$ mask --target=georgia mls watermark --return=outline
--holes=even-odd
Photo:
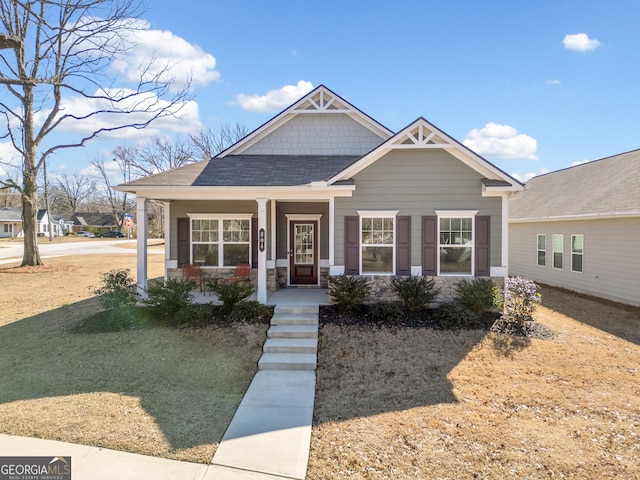
[[[71,480],[71,456],[64,457],[0,457],[0,480]]]

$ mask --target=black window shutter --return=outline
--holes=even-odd
[[[177,234],[178,266],[180,267],[184,264],[190,263],[190,219],[186,217],[182,218],[177,218]]]
[[[345,274],[350,275],[359,275],[359,252],[360,245],[359,238],[359,224],[360,220],[358,216],[346,216],[345,219],[345,269]]]
[[[251,260],[252,268],[258,268],[258,218],[254,216],[251,220]]]
[[[476,216],[475,225],[475,276],[490,276],[490,216]]]
[[[396,219],[396,275],[403,276],[407,276],[411,275],[411,216],[398,216]]]
[[[422,276],[437,276],[437,254],[438,250],[437,233],[437,216],[422,216]]]

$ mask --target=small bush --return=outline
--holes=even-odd
[[[538,303],[542,302],[538,286],[535,282],[519,277],[510,277],[505,287],[504,298],[505,316],[511,320],[520,322],[533,321],[533,314]]]
[[[250,282],[227,282],[222,279],[217,278],[207,281],[207,287],[216,294],[226,310],[231,311],[236,304],[250,296],[253,292],[253,288]]]
[[[433,318],[434,322],[444,329],[461,329],[468,328],[473,325],[477,317],[473,312],[458,302],[442,303],[433,313]]]
[[[374,323],[383,324],[395,324],[402,320],[405,316],[404,310],[396,302],[384,301],[380,301],[371,305],[369,311],[366,315],[366,319]]]
[[[137,297],[134,280],[130,277],[130,270],[126,269],[114,269],[108,272],[100,274],[103,286],[92,291],[98,296],[98,300],[101,307],[108,310],[113,309],[125,309],[136,304]]]
[[[476,279],[472,281],[463,280],[454,287],[458,297],[458,302],[464,307],[468,309],[477,315],[481,314],[499,307],[502,302],[501,297],[502,296],[501,289],[487,279]]]
[[[363,305],[364,301],[370,294],[372,290],[372,285],[363,277],[342,275],[328,276],[329,286],[329,294],[332,301],[340,312],[352,312],[358,309]]]
[[[440,290],[435,288],[435,280],[426,278],[427,277],[410,276],[406,277],[394,277],[391,281],[390,288],[402,301],[406,310],[411,313],[420,311],[428,307]]]
[[[173,320],[177,312],[186,308],[192,304],[193,300],[191,292],[197,285],[192,281],[174,278],[166,280],[166,284],[163,280],[155,280],[150,282],[147,291],[147,298],[142,302],[149,307],[152,313],[161,317],[166,320]]]
[[[250,301],[244,300],[235,304],[229,316],[230,320],[235,322],[244,321],[255,323],[259,322],[268,323],[273,315],[273,307],[262,304],[256,301]]]
[[[212,310],[210,304],[190,304],[183,307],[175,313],[172,320],[177,325],[195,325],[209,322],[212,317]]]

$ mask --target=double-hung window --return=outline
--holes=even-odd
[[[474,242],[473,229],[475,216],[478,211],[438,211],[439,229],[439,271],[441,275],[473,275]]]
[[[224,215],[190,214],[191,222],[191,263],[199,263],[203,266],[220,267],[231,267],[241,263],[250,263],[250,243],[251,237],[250,233],[251,215]]]
[[[362,274],[393,274],[395,271],[395,219],[398,212],[394,211],[368,212],[366,211],[359,211],[360,218],[361,246],[361,266],[360,270]]]
[[[552,238],[553,246],[553,268],[558,269],[563,269],[563,256],[564,238],[564,234],[553,234],[553,240]]]
[[[583,272],[583,264],[584,242],[584,235],[572,235],[571,238],[572,269],[573,272]]]
[[[537,234],[537,265],[542,267],[546,266],[546,234]]]

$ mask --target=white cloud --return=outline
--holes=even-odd
[[[546,83],[550,85],[560,85],[561,83],[561,81],[557,79],[553,79],[555,80],[547,80],[547,82]]]
[[[5,179],[9,177],[16,179],[19,173],[20,157],[19,153],[14,148],[10,142],[0,143],[0,178]]]
[[[587,159],[580,161],[576,161],[572,162],[570,166],[576,166],[588,163],[591,161]]]
[[[144,80],[150,80],[157,75],[160,81],[174,81],[173,90],[179,92],[190,80],[194,86],[204,86],[220,78],[220,73],[215,70],[216,60],[212,55],[205,52],[198,46],[190,43],[169,31],[150,29],[149,23],[143,20],[135,21],[136,29],[125,31],[127,41],[136,45],[129,49],[128,55],[123,58],[117,58],[112,61],[111,68],[123,75],[129,81],[136,82],[140,80],[141,68],[147,67],[151,63],[144,76]]]
[[[518,134],[517,130],[511,126],[498,124],[491,122],[485,125],[482,129],[474,129],[468,133],[463,142],[464,145],[481,155],[493,158],[502,159],[525,159],[536,160],[537,142],[534,138],[524,134]]]
[[[199,119],[198,104],[194,101],[190,101],[169,108],[172,115],[156,119],[147,127],[141,130],[130,128],[101,133],[101,137],[107,137],[123,139],[154,136],[169,131],[177,133],[194,131],[201,126]],[[60,124],[59,130],[86,135],[101,128],[110,128],[125,124],[142,123],[149,119],[152,114],[141,112],[124,114],[106,113],[99,114],[82,121],[66,120]],[[76,116],[83,116],[95,112],[112,110],[113,106],[108,101],[100,99],[89,99],[81,97],[64,98],[63,105],[63,114],[72,114]],[[118,106],[125,109],[132,108],[142,109],[148,106],[153,109],[169,107],[169,102],[162,100],[151,94],[137,95],[130,100],[129,104]],[[133,92],[124,89],[115,91],[114,95],[125,95]]]
[[[546,168],[541,168],[538,173],[534,173],[532,172],[524,174],[512,173],[511,176],[515,178],[522,183],[525,183],[535,177],[549,172],[550,171]]]
[[[569,34],[564,37],[563,42],[566,49],[571,50],[581,51],[582,52],[592,50],[598,47],[601,43],[596,39],[590,39],[587,34],[583,33],[579,33],[577,34]]]
[[[237,101],[244,110],[258,112],[276,112],[288,106],[312,90],[313,86],[311,82],[301,80],[295,85],[286,85],[278,90],[271,90],[262,96],[258,95],[252,95],[238,94]]]

